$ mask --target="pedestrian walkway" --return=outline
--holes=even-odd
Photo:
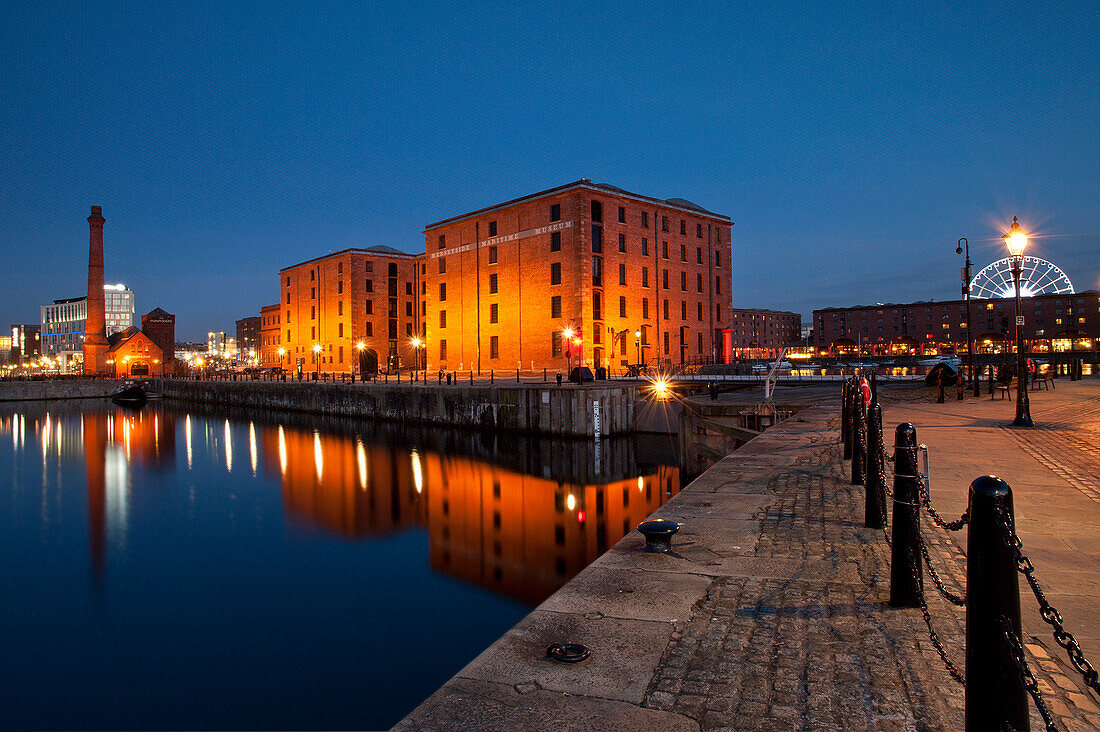
[[[771,429],[713,467],[662,508],[658,516],[683,523],[671,554],[643,553],[638,533],[632,533],[512,629],[398,725],[398,729],[601,729],[633,727],[680,729],[961,729],[964,696],[934,648],[921,610],[889,608],[889,553],[882,532],[863,528],[863,488],[850,485],[848,464],[840,459],[838,394]],[[999,473],[1016,491],[1017,529],[1051,600],[1094,661],[1097,656],[1100,503],[1093,499],[1099,462],[1083,445],[1100,427],[1100,380],[1062,384],[1033,398],[1032,412],[1039,427],[1026,433],[1002,428],[1014,416],[1011,407],[985,399],[934,405],[932,390],[906,384],[882,389],[885,426],[911,420],[932,452],[932,500],[948,518],[963,513],[969,481],[983,473]],[[1023,597],[1025,639],[1031,663],[1061,727],[1072,730],[1100,728],[1096,696],[1086,691],[1027,597]],[[963,593],[965,537],[926,527],[931,557],[950,590]],[[930,617],[950,659],[962,669],[964,614],[928,589]],[[580,642],[592,648],[592,658],[578,665],[558,665],[544,657],[548,644]],[[1039,716],[1033,713],[1033,729],[1043,728]]]

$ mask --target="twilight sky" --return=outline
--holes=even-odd
[[[1100,288],[1100,6],[1095,2],[841,3],[478,3],[6,2],[0,8],[0,205],[6,216],[0,258],[7,281],[0,293],[0,323],[39,322],[39,305],[85,292],[89,205],[104,207],[106,279],[135,289],[138,315],[159,306],[177,315],[177,339],[200,339],[277,300],[277,269],[335,250],[380,244],[421,252],[424,224],[585,177],[658,198],[682,197],[733,218],[734,305],[799,311],[807,322],[813,308],[959,297],[957,239],[966,236],[978,267],[1005,255],[1000,238],[1015,214],[1035,237],[1029,251],[1062,266],[1078,290]]]

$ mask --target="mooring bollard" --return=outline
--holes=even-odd
[[[867,447],[867,427],[863,393],[858,384],[854,390],[852,403],[853,421],[852,429],[853,433],[853,443],[851,465],[851,485],[864,485],[866,481]]]
[[[919,533],[919,479],[918,475],[916,429],[910,422],[897,425],[895,433],[892,545],[890,605],[896,607],[918,607],[923,594],[921,556],[918,549]]]
[[[469,383],[472,385],[474,382],[474,373],[472,369],[469,373]]]
[[[868,467],[865,494],[865,527],[880,529],[884,527],[885,507],[884,462],[881,406],[873,399],[868,411],[867,432]]]
[[[938,394],[937,399],[937,403],[941,404],[945,403],[945,393],[943,379],[943,370],[941,369],[938,374],[937,378]]]
[[[994,374],[994,366],[990,363],[988,373],[989,374],[988,381],[988,392],[992,399],[994,392],[995,381]]]
[[[969,520],[967,550],[967,573],[965,723],[967,729],[1029,729],[1028,698],[1000,617],[1006,618],[1017,638],[1021,638],[1020,602],[1016,550],[1008,532],[1014,520],[1011,490],[1005,481],[987,474],[974,480],[969,489]]]
[[[851,459],[852,453],[851,426],[851,393],[850,382],[846,380],[842,384],[841,438],[843,450],[843,459],[847,460]]]
[[[490,374],[490,382],[491,384],[495,383],[495,378],[494,371],[495,370],[491,369]]]
[[[520,374],[520,369],[516,368],[516,378],[517,384],[522,382],[521,381]]]

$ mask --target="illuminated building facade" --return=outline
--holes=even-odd
[[[41,355],[41,343],[39,326],[26,324],[12,324],[10,328],[11,333],[10,362],[16,364],[33,359]]]
[[[137,377],[162,377],[164,372],[163,354],[161,348],[147,335],[135,326],[120,333],[115,333],[108,338],[108,348],[106,358],[107,374],[116,377],[130,376]]]
[[[801,314],[792,312],[755,309],[747,309],[733,308],[731,312],[729,331],[731,344],[736,358],[772,358],[778,356],[783,347],[790,346],[799,342],[802,338]]]
[[[241,363],[253,364],[259,362],[260,354],[260,337],[261,319],[258,315],[241,319],[235,322],[236,329],[237,361]]]
[[[384,246],[347,249],[285,268],[280,271],[280,347],[285,349],[283,368],[291,371],[372,374],[381,369],[393,369],[414,365],[417,352],[413,339],[417,333],[416,295],[419,283],[415,256]]]
[[[41,306],[41,329],[43,353],[53,358],[61,358],[61,372],[80,371],[83,358],[83,343],[86,329],[87,313],[87,296],[57,300],[48,305]],[[105,331],[107,336],[123,331],[135,325],[135,293],[123,284],[104,284],[103,289]]]
[[[822,309],[814,311],[814,343],[819,352],[837,355],[855,354],[857,350],[866,355],[891,355],[963,353],[967,350],[966,300],[954,300]],[[1036,295],[1020,299],[1024,320],[1024,338],[1031,352],[1087,351],[1096,349],[1100,330],[1100,291],[1092,290],[1078,293]],[[1012,298],[972,299],[973,322],[971,328],[976,353],[998,353],[1013,348],[1015,329],[1015,304]]]
[[[731,268],[731,220],[682,199],[659,200],[583,180],[440,221],[425,227],[425,255],[420,263],[421,303],[426,340],[425,355],[428,370],[563,368],[581,363],[594,367],[621,368],[638,361],[654,364],[725,361],[730,357],[729,327]]]
[[[279,366],[285,362],[285,349],[282,343],[282,310],[279,303],[261,307],[259,338],[260,342],[259,350],[260,356],[260,366],[269,368]]]

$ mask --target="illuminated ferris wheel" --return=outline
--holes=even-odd
[[[1071,282],[1061,269],[1052,263],[1038,257],[1024,256],[1021,278],[1021,297],[1043,294],[1073,294],[1074,290]],[[1010,258],[1004,258],[988,265],[976,274],[970,284],[971,297],[977,299],[1010,298],[1015,296],[1015,291]]]

